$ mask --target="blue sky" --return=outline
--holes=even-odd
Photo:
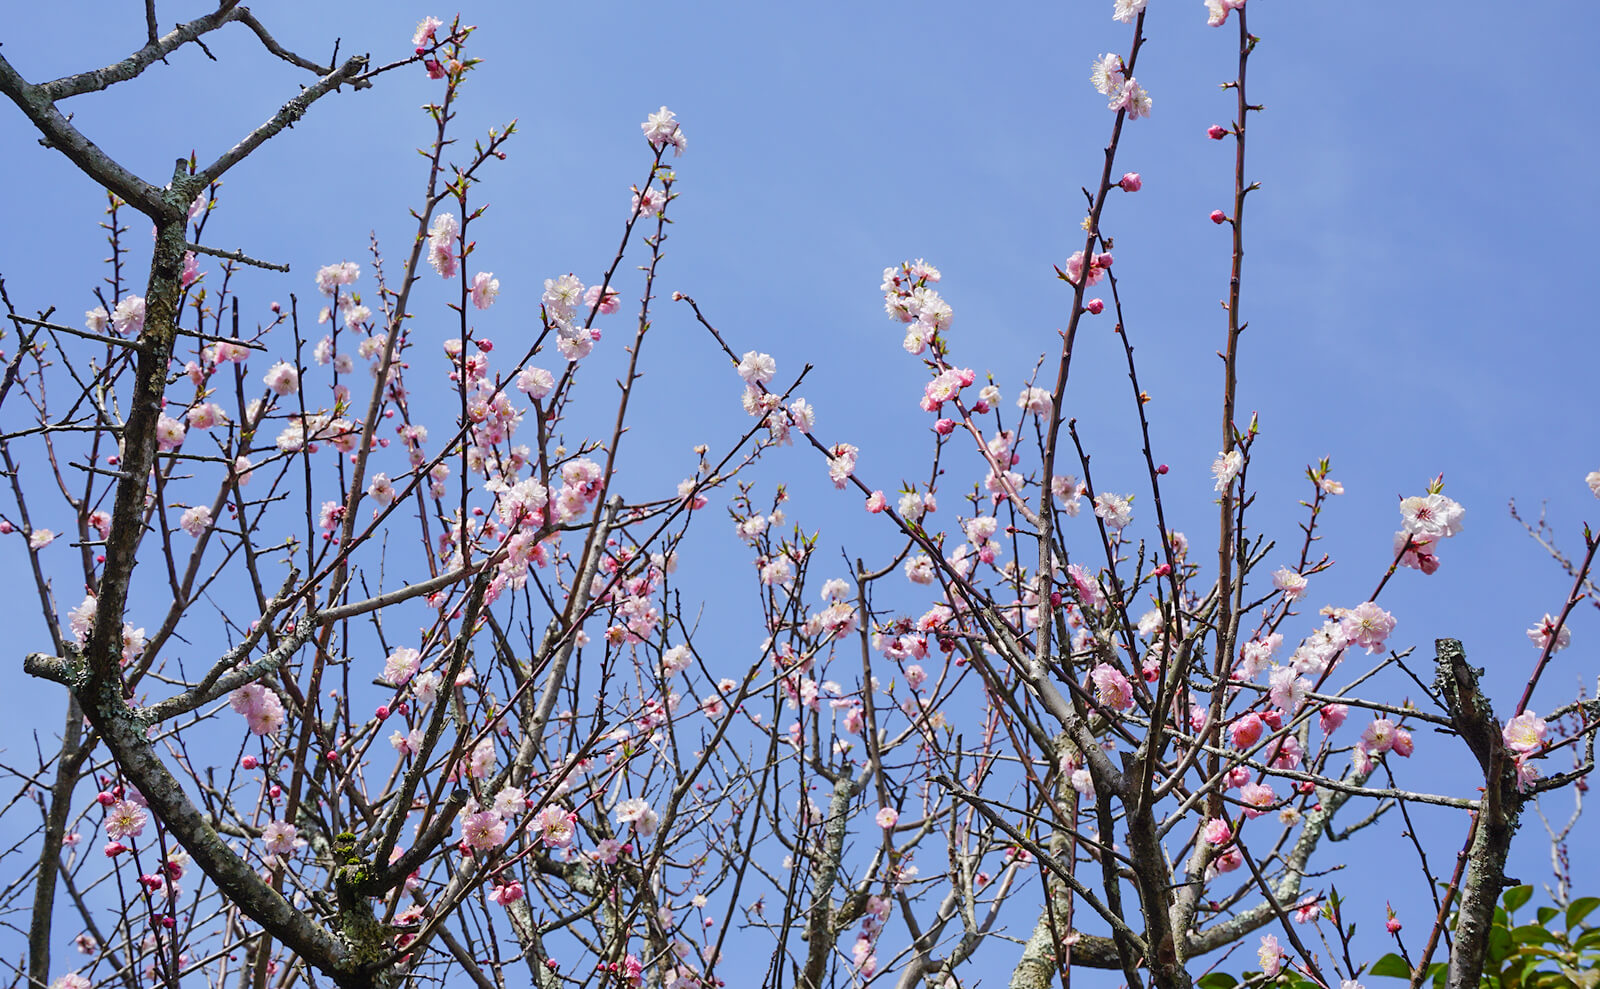
[[[1065,324],[1070,295],[1051,270],[1081,243],[1082,186],[1094,182],[1112,117],[1086,79],[1098,52],[1127,49],[1129,29],[1110,20],[1110,0],[1063,4],[790,5],[738,3],[483,4],[463,12],[484,65],[469,82],[458,137],[519,117],[509,159],[489,171],[478,261],[502,280],[494,333],[510,340],[528,328],[544,278],[571,270],[593,282],[614,252],[631,185],[647,173],[637,123],[662,103],[677,111],[689,141],[661,287],[694,295],[735,348],[772,352],[784,375],[815,363],[805,388],[825,436],[861,446],[863,475],[886,490],[923,470],[922,370],[880,308],[881,268],[920,256],[942,267],[957,360],[994,373],[1009,397]],[[1582,477],[1600,466],[1593,430],[1595,184],[1598,9],[1585,3],[1543,4],[1538,18],[1492,3],[1350,5],[1255,0],[1250,26],[1263,40],[1251,63],[1250,177],[1263,185],[1248,206],[1241,409],[1260,411],[1258,526],[1292,542],[1304,465],[1326,455],[1349,492],[1334,503],[1322,546],[1340,565],[1311,588],[1315,603],[1358,604],[1389,562],[1396,501],[1438,473],[1469,515],[1434,577],[1402,571],[1385,600],[1401,622],[1392,641],[1430,655],[1435,636],[1460,637],[1507,709],[1536,657],[1522,630],[1561,603],[1570,582],[1506,514],[1508,498],[1534,514],[1543,500],[1569,551],[1581,548],[1580,523],[1600,516]],[[1234,31],[1207,29],[1199,0],[1153,0],[1137,77],[1155,98],[1153,118],[1129,124],[1116,169],[1142,172],[1144,191],[1113,197],[1106,215],[1161,460],[1171,463],[1178,525],[1198,537],[1212,528],[1208,466],[1216,451],[1228,238],[1205,217],[1228,203],[1233,146],[1205,139],[1207,124],[1230,122]],[[227,177],[210,241],[294,266],[291,276],[250,273],[241,282],[246,300],[311,299],[317,265],[364,257],[371,230],[397,264],[420,188],[428,81],[411,70],[330,100]],[[211,158],[293,93],[301,79],[234,26],[210,42],[219,64],[187,50],[125,90],[75,100],[76,124],[147,178],[160,180],[191,147]],[[55,307],[73,324],[101,274],[100,195],[8,107],[0,109],[12,234],[0,250],[0,271],[21,308]],[[742,430],[737,384],[683,308],[660,306],[627,482],[669,488],[693,463],[688,447]],[[114,60],[139,43],[143,21],[136,4],[27,4],[7,13],[5,57],[35,81]],[[1106,317],[1084,324],[1069,397],[1104,486],[1137,491],[1142,473],[1120,353]],[[332,37],[383,62],[404,55],[417,18],[453,12],[373,2],[284,3],[257,10],[284,43],[322,57]],[[765,477],[792,479],[803,521],[855,555],[885,544],[861,524],[856,496],[834,495],[817,462],[798,450]],[[1413,929],[1425,928],[1414,869],[1393,892],[1386,872],[1359,868],[1360,855],[1393,854],[1400,840],[1393,825],[1353,853],[1348,881],[1370,930],[1391,895]],[[1582,610],[1533,707],[1543,711],[1595,675],[1592,614]],[[735,623],[747,565],[730,534],[699,560],[711,611]],[[1465,794],[1473,785],[1451,740],[1421,733],[1410,782]],[[1432,860],[1449,863],[1465,821],[1422,814]],[[1528,822],[1518,848],[1523,879],[1542,880],[1546,850],[1537,822]],[[1589,826],[1574,857],[1580,875],[1600,851]],[[163,3],[164,24],[202,8]]]

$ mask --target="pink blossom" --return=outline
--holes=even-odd
[[[442,25],[442,21],[438,17],[428,16],[419,23],[413,35],[412,45],[420,51],[426,46],[435,41],[437,31]]]
[[[1262,737],[1266,730],[1266,725],[1258,713],[1251,712],[1233,721],[1229,727],[1230,739],[1234,747],[1243,750],[1253,747]]]
[[[1394,745],[1396,726],[1392,720],[1385,718],[1375,718],[1363,731],[1361,738],[1362,747],[1368,752],[1374,754],[1381,754],[1390,750]]]
[[[297,829],[294,825],[279,821],[274,821],[263,827],[262,838],[267,853],[275,855],[287,855],[293,852],[296,844],[297,834]]]
[[[1214,846],[1224,846],[1232,841],[1232,831],[1226,820],[1219,818],[1210,818],[1203,827],[1203,837],[1206,842]]]
[[[197,538],[204,534],[212,525],[212,517],[210,509],[205,506],[195,506],[185,510],[180,519],[180,528],[192,536]]]
[[[1309,680],[1302,676],[1292,666],[1275,668],[1269,678],[1270,683],[1269,696],[1274,704],[1292,713],[1300,707],[1311,686]]]
[[[1341,629],[1350,645],[1364,646],[1370,654],[1383,650],[1386,638],[1394,629],[1396,621],[1391,615],[1372,602],[1366,602],[1347,612],[1341,623]]]
[[[657,149],[663,149],[670,144],[674,149],[676,155],[681,156],[686,146],[686,140],[673,112],[663,105],[658,112],[649,114],[646,121],[641,124],[641,128],[648,142]]]
[[[497,848],[505,841],[507,826],[500,816],[492,811],[482,811],[464,816],[462,826],[462,841],[470,849],[481,851]]]
[[[1330,734],[1343,724],[1348,714],[1348,705],[1333,703],[1322,707],[1319,712],[1319,718],[1320,726],[1324,734]]]
[[[1403,499],[1400,503],[1404,531],[1418,536],[1440,538],[1453,536],[1461,531],[1464,509],[1456,502],[1440,494],[1435,493],[1424,496],[1416,496]]]
[[[492,890],[491,897],[497,904],[504,907],[521,900],[524,895],[524,886],[519,882],[513,881],[508,883],[498,884]]]
[[[899,813],[894,807],[882,807],[875,816],[875,820],[879,827],[887,830],[894,827],[899,817]]]
[[[116,305],[111,316],[112,325],[117,333],[122,336],[139,335],[143,329],[146,313],[146,300],[139,296],[127,296],[120,300]]]
[[[1254,782],[1246,784],[1240,788],[1240,798],[1246,805],[1245,814],[1252,818],[1260,816],[1277,800],[1272,787],[1265,783]]]
[[[584,296],[584,304],[592,309],[597,309],[600,315],[611,315],[619,310],[620,294],[615,288],[606,287],[604,298],[600,297],[602,285],[596,284],[589,287]],[[652,210],[646,212],[656,212]]]
[[[576,831],[576,815],[559,806],[547,805],[534,818],[534,826],[545,846],[549,848],[564,848],[572,844]]]
[[[1123,497],[1107,492],[1103,492],[1094,498],[1094,511],[1097,517],[1101,518],[1110,529],[1119,531],[1127,526],[1131,521],[1131,496]]]
[[[283,361],[279,361],[268,371],[263,380],[266,385],[275,395],[284,396],[297,393],[299,389],[299,376],[297,370],[291,365]]]
[[[121,800],[110,806],[105,816],[105,829],[107,836],[113,839],[121,839],[125,837],[141,835],[148,820],[148,812],[131,800]]]
[[[1527,630],[1527,635],[1534,645],[1542,650],[1548,650],[1553,653],[1567,647],[1571,640],[1570,629],[1563,624],[1557,627],[1560,620],[1547,613],[1540,622]]]
[[[1283,592],[1285,599],[1291,601],[1298,600],[1304,593],[1307,583],[1306,578],[1297,572],[1284,567],[1274,572],[1273,577],[1274,587]]]
[[[1084,278],[1085,260],[1084,252],[1080,250],[1076,252],[1067,259],[1064,269],[1058,269],[1065,280],[1072,284],[1076,285]],[[1097,283],[1103,277],[1104,269],[1100,266],[1091,263],[1088,267],[1087,284],[1091,286]]]
[[[1507,748],[1518,753],[1533,753],[1543,747],[1547,732],[1547,723],[1531,711],[1525,711],[1508,721],[1503,731],[1503,739]]]
[[[828,455],[829,476],[836,488],[843,489],[855,470],[859,451],[856,446],[846,443],[840,443],[832,447]]]
[[[1101,705],[1116,711],[1125,711],[1133,707],[1133,696],[1132,685],[1125,675],[1109,664],[1102,663],[1093,668],[1090,675],[1096,695],[1097,702]]]
[[[29,534],[28,541],[30,549],[37,550],[44,548],[53,542],[57,534],[51,529],[35,529]]]
[[[1145,8],[1148,0],[1114,0],[1113,19],[1122,23],[1131,23]]]
[[[169,452],[178,448],[184,442],[186,435],[186,428],[182,421],[167,415],[163,414],[158,417],[155,433],[159,450]]]
[[[74,971],[60,976],[51,983],[49,989],[91,989],[92,984],[89,979]]]
[[[1276,978],[1280,972],[1286,959],[1286,955],[1275,935],[1263,935],[1258,953],[1258,958],[1262,968],[1263,974],[1270,978]]]
[[[885,495],[881,490],[875,490],[866,500],[865,507],[867,512],[875,514],[883,512],[887,506]]]
[[[471,294],[474,307],[480,310],[486,310],[493,304],[499,292],[500,284],[491,272],[480,272],[474,275],[471,284]]]

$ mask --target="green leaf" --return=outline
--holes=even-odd
[[[1568,907],[1566,913],[1566,924],[1569,931],[1575,927],[1596,908],[1600,908],[1600,897],[1584,897],[1572,902]]]
[[[1235,977],[1226,973],[1214,972],[1201,977],[1196,983],[1198,989],[1232,989],[1239,984]]]
[[[1503,895],[1502,901],[1507,912],[1513,912],[1523,906],[1531,899],[1533,892],[1532,885],[1525,884],[1509,888]]]
[[[1553,918],[1559,915],[1560,911],[1554,907],[1548,906],[1542,906],[1537,910],[1538,922],[1542,925],[1548,925]]]
[[[1510,934],[1512,943],[1516,944],[1537,943],[1547,943],[1557,940],[1554,935],[1541,925],[1535,924],[1530,924],[1516,927]]]
[[[1378,959],[1369,970],[1371,975],[1408,979],[1412,976],[1411,970],[1403,958],[1394,953],[1388,953]]]

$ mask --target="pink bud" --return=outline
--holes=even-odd
[[[1386,922],[1386,930],[1391,934],[1396,934],[1402,929],[1402,923],[1396,918],[1392,916]]]
[[[1152,570],[1152,576],[1159,577],[1163,577],[1168,575],[1171,573],[1171,569],[1170,565],[1164,563]]]
[[[946,418],[941,418],[935,423],[934,430],[940,435],[950,435],[953,431],[955,425],[952,419]]]
[[[258,767],[259,761],[254,755],[246,755],[242,757],[240,764],[243,769],[248,770],[252,770]]]
[[[282,793],[281,785],[274,784],[269,789],[269,796],[274,800],[281,799]]]
[[[113,841],[104,846],[104,852],[107,857],[114,857],[128,850],[127,846],[124,845],[118,841]]]
[[[8,521],[0,520],[0,534],[8,535],[13,533],[15,530],[13,524]]]
[[[1164,464],[1160,464],[1157,469],[1157,473],[1160,475],[1165,475],[1168,473],[1169,469],[1168,465]]]
[[[114,803],[116,799],[114,795],[109,792],[103,791],[96,795],[96,801],[102,806],[109,806]]]
[[[270,304],[270,310],[274,313],[280,313],[281,309],[280,305],[276,300]]]
[[[1096,255],[1094,259],[1094,266],[1103,269],[1108,269],[1113,266],[1114,259],[1111,253],[1107,252]]]
[[[493,350],[493,345],[492,340],[486,339],[482,339],[475,341],[479,350],[486,353]]]
[[[1086,303],[1085,308],[1089,313],[1097,315],[1104,311],[1105,306],[1103,300],[1099,298],[1095,298]]]
[[[1226,221],[1227,216],[1221,209],[1211,211],[1210,218],[1214,224],[1221,224]]]
[[[1125,174],[1117,184],[1125,191],[1131,193],[1138,192],[1142,187],[1142,179],[1139,173],[1135,172],[1130,172]]]
[[[1208,128],[1207,133],[1210,138],[1214,140],[1221,140],[1229,133],[1228,129],[1218,124],[1213,124]]]
[[[390,714],[390,710],[387,705],[381,705],[376,708],[375,715],[380,721],[385,720]]]

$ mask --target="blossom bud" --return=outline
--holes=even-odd
[[[104,846],[104,852],[107,857],[114,857],[128,850],[127,846],[118,841],[113,841]]]
[[[1157,577],[1163,577],[1169,575],[1171,572],[1171,568],[1169,564],[1164,563],[1152,570],[1152,576]]]
[[[243,769],[248,770],[253,770],[259,766],[259,760],[254,755],[246,755],[242,757],[240,764]]]
[[[1103,300],[1099,298],[1093,298],[1085,306],[1086,311],[1092,314],[1100,314],[1105,308]]]
[[[948,418],[941,418],[935,424],[934,429],[940,435],[950,435],[954,429],[954,421]]]
[[[1210,138],[1214,140],[1221,140],[1229,133],[1228,129],[1218,124],[1213,124],[1208,128],[1207,133]]]
[[[1396,917],[1390,916],[1386,922],[1386,930],[1391,934],[1396,934],[1402,929],[1402,923]]]
[[[1212,222],[1219,225],[1226,221],[1227,216],[1221,209],[1211,211],[1210,218]]]
[[[7,535],[12,534],[15,530],[13,524],[8,521],[0,520],[0,534]]]
[[[280,785],[274,784],[269,788],[269,795],[274,801],[282,798],[282,790]]]
[[[275,314],[281,312],[281,308],[280,304],[276,300],[270,304],[270,310]]]
[[[376,708],[375,715],[379,721],[386,720],[390,713],[390,711],[387,705],[380,705]]]
[[[1157,473],[1160,475],[1165,475],[1168,473],[1169,469],[1168,465],[1162,464],[1157,467]]]
[[[1125,174],[1117,184],[1125,191],[1131,193],[1138,192],[1142,187],[1142,179],[1139,173],[1135,172],[1130,172]]]
[[[1094,256],[1094,266],[1103,269],[1108,269],[1113,266],[1114,259],[1112,253],[1106,252]]]

